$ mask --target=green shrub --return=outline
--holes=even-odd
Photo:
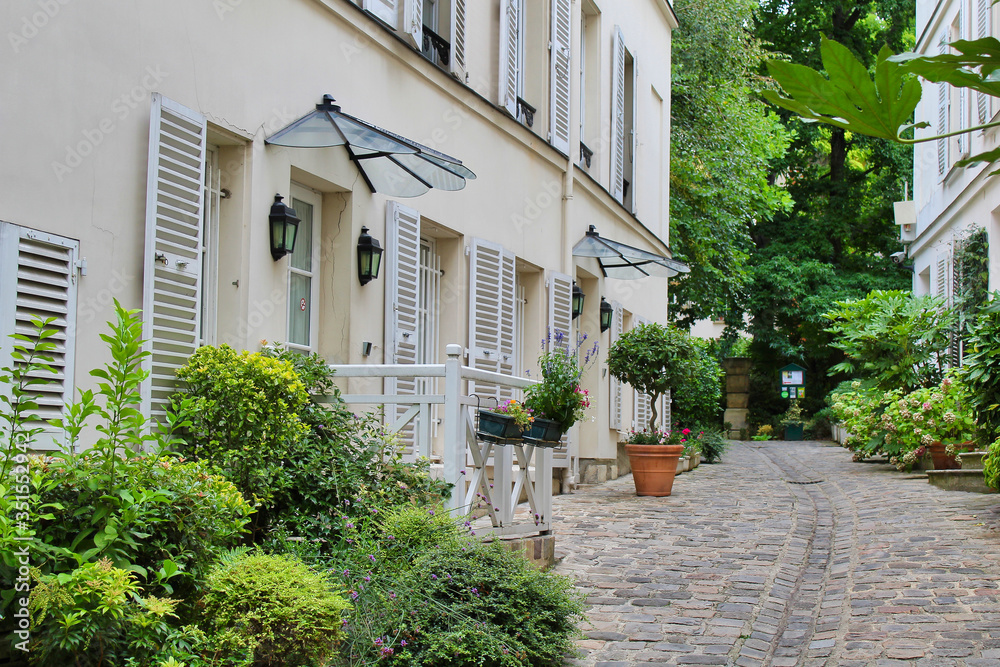
[[[207,592],[202,601],[204,616],[209,633],[226,633],[229,639],[219,645],[237,651],[249,646],[253,653],[253,664],[257,667],[296,665],[319,667],[328,663],[343,636],[342,616],[351,605],[334,590],[327,579],[300,561],[287,556],[250,552],[226,559],[207,577]]]
[[[282,465],[292,448],[309,430],[299,417],[299,413],[310,401],[304,385],[289,362],[246,351],[238,352],[226,345],[218,347],[203,346],[193,354],[186,365],[176,372],[186,387],[187,404],[177,406],[177,416],[187,424],[185,452],[197,459],[208,461],[226,474],[245,496],[267,503],[272,496],[285,488],[287,476],[283,474]]]
[[[980,310],[971,327],[970,334],[966,342],[961,377],[969,389],[969,405],[973,409],[978,423],[983,429],[984,442],[991,442],[1000,436],[1000,370],[998,370],[997,359],[1000,354],[1000,292],[994,292],[992,304]]]
[[[990,444],[988,448],[988,455],[984,460],[984,475],[985,483],[993,489],[1000,490],[1000,439]]]
[[[728,444],[723,433],[717,427],[713,428],[709,427],[702,427],[696,430],[702,431],[699,439],[700,449],[704,463],[712,464],[720,461],[726,449]]]
[[[171,627],[177,600],[142,595],[133,573],[113,566],[109,559],[101,559],[66,573],[37,577],[29,601],[32,632],[30,662],[36,666],[65,665],[156,667],[175,661],[182,661],[192,667],[205,665],[198,656],[205,642],[205,635],[194,626]]]
[[[941,382],[947,363],[946,351],[958,318],[940,299],[930,296],[913,297],[909,292],[894,290],[874,290],[863,299],[836,302],[837,308],[823,315],[833,323],[827,330],[835,336],[831,346],[844,351],[846,360],[830,368],[830,375],[845,372],[871,380],[884,391],[900,388],[907,392]]]
[[[63,572],[82,562],[103,558],[142,577],[145,586],[162,595],[191,595],[219,554],[240,540],[253,510],[231,482],[212,472],[203,462],[185,462],[167,457],[138,457],[120,462],[114,481],[102,467],[102,460],[83,455],[64,459],[34,460],[31,465],[35,502],[60,510],[36,521],[35,553],[44,560],[37,564],[46,572]]]
[[[348,640],[341,653],[345,662],[351,665],[371,664],[380,660],[395,665],[561,666],[567,653],[572,653],[577,621],[582,617],[581,598],[567,578],[535,569],[520,554],[509,551],[498,541],[490,543],[462,536],[460,528],[443,513],[404,507],[384,519],[375,537],[361,538],[355,560],[342,569],[356,605],[348,623]]]
[[[725,375],[717,360],[709,353],[707,345],[693,338],[697,352],[691,363],[692,367],[689,379],[684,383],[674,387],[672,393],[672,408],[671,419],[676,424],[718,424],[720,420],[720,402],[722,394],[722,385]]]

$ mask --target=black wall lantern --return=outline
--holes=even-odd
[[[575,319],[582,314],[584,305],[585,295],[579,286],[578,286],[574,280],[572,288],[572,318]]]
[[[602,332],[606,331],[611,327],[614,309],[610,303],[606,301],[602,295],[600,306],[600,331]]]
[[[379,273],[381,258],[383,251],[378,240],[368,234],[368,228],[363,226],[358,241],[357,251],[358,255],[358,275],[361,285],[365,285],[372,280],[377,278]]]
[[[293,252],[300,220],[292,208],[283,203],[283,196],[276,194],[274,202],[271,207],[269,216],[270,226],[270,244],[272,257],[276,261]]]

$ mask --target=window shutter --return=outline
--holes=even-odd
[[[613,40],[612,65],[611,145],[611,163],[610,192],[617,201],[622,202],[624,193],[623,189],[625,152],[624,122],[625,102],[625,49],[622,33],[619,27],[615,25]]]
[[[423,49],[423,0],[404,0],[404,9],[403,32],[417,49]]]
[[[977,38],[982,39],[989,36],[989,17],[991,0],[977,0]],[[981,92],[977,92],[977,108],[978,124],[983,124],[989,121],[989,99],[987,95]]]
[[[499,42],[500,46],[499,63],[499,105],[509,114],[513,117],[517,118],[518,76],[519,46],[519,37],[518,33],[519,25],[519,0],[500,0],[500,35]]]
[[[473,239],[470,261],[469,364],[474,368],[513,375],[517,358],[515,284],[515,258],[513,254],[499,245],[480,239]],[[477,394],[481,399],[491,395],[501,401],[515,397],[514,390],[489,383],[469,381],[469,392]]]
[[[389,25],[395,30],[398,25],[398,0],[363,0],[362,6],[364,10],[370,13]]]
[[[570,137],[570,72],[571,50],[571,0],[552,0],[552,24],[550,48],[551,74],[551,118],[550,122],[551,142],[556,149],[568,154]]]
[[[660,419],[661,429],[666,430],[670,430],[672,427],[672,390],[667,390],[660,399],[660,405],[658,409]]]
[[[199,346],[201,318],[202,228],[204,201],[203,180],[206,156],[206,119],[200,114],[154,92],[152,99],[147,185],[143,312],[144,351],[152,353],[144,362],[144,369],[150,373],[142,385],[142,411],[155,420],[162,417],[176,386],[175,372]]]
[[[66,406],[74,400],[74,378],[77,288],[76,264],[80,247],[77,241],[39,232],[8,223],[0,222],[0,367],[10,366],[12,348],[17,342],[10,338],[11,334],[32,335],[35,329],[31,318],[54,319],[48,326],[58,332],[48,340],[55,342],[55,349],[47,353],[54,371],[41,373],[48,383],[29,386],[30,392],[38,407],[28,424],[28,428],[44,428],[31,447],[40,450],[58,449],[62,437],[62,431],[49,426],[44,421],[63,417]],[[0,394],[6,395],[8,387],[0,387]]]
[[[949,295],[948,291],[949,283],[949,270],[950,258],[948,253],[940,253],[937,257],[936,265],[935,296],[944,300],[948,305],[949,299]]]
[[[467,73],[466,54],[466,0],[451,0],[451,15],[452,19],[450,29],[451,54],[449,63],[450,73],[461,81],[465,82]]]
[[[548,308],[549,312],[548,319],[549,334],[552,338],[554,346],[557,332],[563,333],[560,347],[571,350],[576,348],[572,337],[572,278],[565,274],[549,271],[547,279],[549,301]]]
[[[958,117],[956,129],[964,129],[970,126],[968,124],[970,114],[968,89],[963,87],[959,89]],[[965,133],[956,136],[957,160],[967,156],[969,148],[969,135]],[[958,11],[958,38],[963,40],[967,39],[968,33],[965,23],[965,13],[961,4]]]
[[[637,389],[633,388],[634,393],[633,400],[633,406],[634,428],[641,431],[647,429],[651,413],[652,399],[650,395],[639,392]],[[633,317],[633,328],[649,323],[650,321],[646,318],[637,315]]]
[[[418,317],[420,286],[420,235],[421,217],[418,211],[393,201],[388,201],[386,205],[386,297],[385,364],[413,364],[417,362],[418,351]],[[414,380],[397,380],[411,384]],[[400,387],[394,387],[393,393],[397,393]]]
[[[938,90],[938,113],[937,134],[940,135],[946,134],[948,130],[948,92],[946,83],[942,82],[937,84]],[[937,155],[939,176],[944,176],[947,170],[948,164],[948,142],[947,138],[937,139]],[[939,52],[944,53],[944,47],[943,43]]]
[[[609,373],[609,389],[610,429],[623,430],[622,423],[622,383]],[[610,333],[609,349],[623,333],[623,306],[618,302],[612,301],[613,315]]]

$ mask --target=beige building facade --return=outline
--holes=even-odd
[[[667,0],[283,0],[193,0],[83,3],[72,0],[13,0],[0,7],[6,34],[0,48],[0,118],[6,134],[0,164],[0,362],[9,354],[8,334],[25,327],[30,315],[54,316],[60,328],[59,377],[45,392],[46,416],[57,417],[76,390],[94,386],[87,371],[110,359],[99,337],[113,313],[112,301],[144,310],[152,374],[143,394],[144,409],[156,417],[173,387],[173,370],[200,344],[223,344],[256,351],[267,340],[321,355],[332,364],[441,363],[447,343],[460,343],[470,366],[536,378],[540,342],[554,329],[600,342],[599,358],[584,378],[594,405],[554,460],[570,481],[590,462],[613,462],[620,433],[643,420],[649,401],[607,375],[606,351],[614,336],[643,321],[667,321],[667,279],[618,280],[605,277],[597,260],[572,254],[592,224],[601,236],[669,258],[668,203],[671,33],[677,21]],[[411,199],[374,192],[344,147],[294,148],[268,144],[267,139],[313,109],[329,93],[345,112],[459,160],[477,176],[456,192],[436,188]],[[278,193],[302,220],[293,254],[274,260],[270,251],[268,217]],[[357,244],[363,227],[385,248],[380,276],[363,286],[358,277]],[[574,280],[586,296],[583,314],[574,319],[569,305]],[[613,326],[600,332],[600,298],[614,304]],[[382,391],[375,381],[357,379],[350,391]]]

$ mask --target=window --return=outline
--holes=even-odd
[[[467,77],[466,70],[465,42],[466,0],[362,0],[361,4],[364,9],[383,22],[391,29],[400,33],[427,58],[460,80],[465,81]]]
[[[528,3],[523,0],[501,0],[500,29],[500,50],[499,105],[510,115],[523,124],[539,132],[541,128],[536,126],[539,100],[545,99],[548,95],[546,70],[536,65],[544,61],[546,49],[549,43],[549,36],[543,32],[549,18],[546,12],[547,3],[532,2]]]
[[[969,127],[970,110],[969,105],[969,90],[965,88],[956,88],[949,86],[949,123],[951,128],[957,130]],[[949,168],[953,162],[968,156],[970,139],[968,133],[963,133],[950,138],[951,160],[948,164]],[[957,15],[950,29],[950,41],[954,42],[961,39],[966,39],[968,33],[966,25],[966,13],[960,4]]]
[[[39,406],[28,426],[45,429],[32,445],[33,449],[57,449],[63,433],[47,425],[44,421],[63,417],[66,405],[74,400],[74,369],[79,245],[77,241],[40,232],[5,222],[0,222],[0,367],[10,366],[13,341],[10,337],[14,333],[29,335],[34,329],[32,318],[55,318],[49,326],[58,332],[51,338],[56,344],[55,350],[46,354],[52,358],[53,373],[45,373],[46,384],[31,385],[32,398]],[[9,390],[0,386],[0,394]]]
[[[204,210],[201,239],[202,267],[200,345],[212,345],[216,343],[217,333],[218,285],[219,212],[221,197],[221,175],[218,158],[218,147],[209,145],[206,156],[204,183]]]
[[[317,332],[319,301],[319,286],[321,227],[321,197],[316,193],[299,186],[292,185],[292,207],[300,219],[293,253],[289,256],[288,271],[288,315],[286,344],[290,348],[306,352],[315,351],[317,344]]]
[[[579,165],[589,170],[592,167],[594,152],[601,143],[601,129],[600,114],[601,110],[600,89],[600,16],[591,2],[585,1],[582,5],[581,19],[580,68],[580,128]]]

